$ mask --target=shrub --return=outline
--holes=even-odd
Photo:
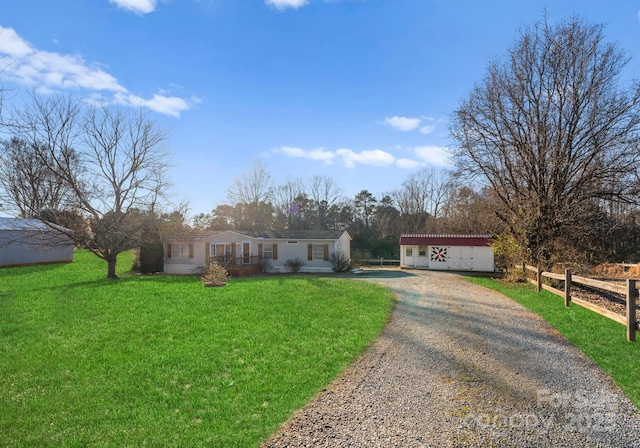
[[[149,242],[144,244],[140,247],[137,258],[139,270],[141,273],[146,274],[162,272],[164,268],[164,248],[161,242]]]
[[[287,259],[284,265],[288,268],[293,272],[296,273],[300,271],[300,270],[304,264],[302,260],[297,257],[294,259]]]
[[[226,283],[227,279],[229,275],[225,268],[219,264],[219,263],[215,262],[210,264],[206,267],[205,271],[201,278],[201,280],[207,283]]]
[[[493,243],[495,258],[495,264],[498,269],[505,273],[505,280],[511,282],[519,282],[526,281],[526,273],[522,269],[522,263],[526,258],[522,249],[514,237],[508,235],[495,235]]]
[[[162,272],[164,268],[164,247],[162,243],[159,231],[157,227],[148,227],[143,232],[143,241],[139,249],[138,256],[137,258],[139,271],[144,274]]]
[[[341,252],[334,252],[330,255],[329,260],[332,264],[334,272],[348,272],[351,270],[351,266],[350,259],[346,255]]]
[[[263,273],[265,273],[269,271],[271,269],[272,265],[271,259],[267,258],[264,258],[261,263],[260,267],[260,271]]]

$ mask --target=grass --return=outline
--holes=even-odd
[[[634,403],[638,407],[640,407],[640,346],[640,342],[633,343],[626,341],[626,327],[612,320],[574,304],[567,309],[564,305],[564,300],[558,296],[545,290],[538,294],[533,285],[526,283],[511,284],[488,278],[466,278],[470,281],[497,291],[519,303],[539,315],[554,327],[613,378],[613,379]]]
[[[104,279],[106,268],[104,262],[85,252],[77,252],[74,264],[0,269],[0,446],[201,446],[244,447],[257,446],[296,410],[348,366],[367,347],[385,325],[392,306],[392,293],[371,283],[318,277],[276,277],[232,280],[225,288],[205,288],[194,277],[140,276],[123,274],[123,268],[132,265],[127,255],[119,260],[120,281]]]

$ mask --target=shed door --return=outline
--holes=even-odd
[[[450,252],[449,261],[449,269],[454,270],[460,270],[464,271],[469,270],[473,270],[473,247],[463,246],[455,246],[449,248]]]
[[[404,246],[404,261],[405,265],[410,266],[415,266],[415,264],[416,248],[412,246]]]

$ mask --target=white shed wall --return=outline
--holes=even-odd
[[[73,261],[74,244],[71,240],[63,236],[57,236],[47,232],[23,231],[2,231],[0,234],[0,267],[69,262]]]
[[[483,272],[493,272],[495,269],[493,247],[483,246],[429,246],[426,255],[421,256],[419,252],[419,246],[401,245],[400,264],[403,267],[426,268],[436,270],[472,271]],[[439,248],[446,249],[446,255],[445,259],[440,261],[431,259],[431,252],[434,247]],[[409,247],[411,255],[406,254]]]

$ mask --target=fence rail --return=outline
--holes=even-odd
[[[570,269],[566,269],[564,275],[550,272],[542,271],[540,266],[536,267],[524,264],[522,269],[535,272],[535,279],[528,279],[528,281],[536,285],[538,293],[544,289],[564,298],[565,306],[569,307],[572,302],[622,324],[627,327],[627,340],[631,342],[636,342],[636,332],[640,329],[636,316],[636,303],[639,295],[635,280],[627,278],[625,286],[615,284],[603,281],[580,276],[572,276]],[[572,297],[571,292],[573,282],[579,284],[610,292],[621,294],[626,296],[626,317],[578,298]],[[542,280],[544,277],[562,281],[564,282],[564,292],[558,289],[546,284]]]
[[[399,259],[394,259],[378,258],[376,259],[368,259],[362,260],[362,263],[368,265],[378,265],[382,266],[387,265],[397,265],[401,264]]]

